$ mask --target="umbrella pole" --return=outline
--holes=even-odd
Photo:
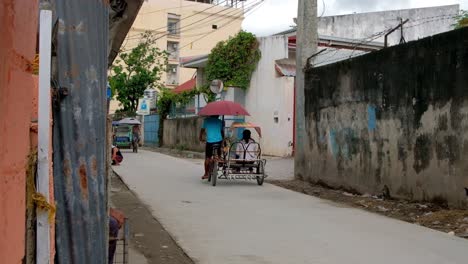
[[[225,119],[223,114],[222,116],[222,127],[223,135],[223,139],[224,141],[225,133]]]

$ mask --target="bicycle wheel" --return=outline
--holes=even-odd
[[[217,179],[218,175],[218,162],[216,159],[212,162],[213,166],[212,164],[212,169],[210,175],[211,173],[212,182],[212,186],[216,186]]]
[[[256,176],[256,179],[259,186],[263,185],[264,180],[265,178],[264,163],[261,161],[260,161],[258,169],[258,174],[260,175]]]

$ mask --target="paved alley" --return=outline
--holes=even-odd
[[[430,264],[455,263],[466,264],[468,257],[468,241],[457,237],[363,211],[358,209],[350,208],[267,184],[259,187],[255,181],[235,181],[219,180],[216,188],[201,181],[202,169],[200,162],[181,159],[143,150],[138,153],[124,152],[124,163],[113,168],[124,181],[152,211],[153,215],[157,218],[189,256],[197,263],[206,264],[257,263],[261,264],[266,263],[296,264],[303,263],[326,264],[388,264],[414,264],[419,263]]]

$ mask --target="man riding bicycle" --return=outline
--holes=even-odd
[[[223,128],[223,124],[218,115],[208,117],[204,120],[202,128],[199,135],[199,140],[202,142],[206,141],[205,152],[204,174],[201,179],[208,179],[210,171],[209,171],[211,159],[213,156],[213,146],[218,145],[217,151],[218,151],[217,155],[221,155],[221,147],[224,135]]]
[[[132,132],[133,140],[137,143],[141,142],[140,141],[140,137],[141,133],[140,130],[140,126],[138,125],[134,125],[132,129]]]

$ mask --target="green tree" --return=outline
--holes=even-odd
[[[211,51],[206,68],[207,78],[209,81],[219,79],[223,81],[226,86],[233,86],[241,88],[245,90],[249,87],[251,77],[261,56],[259,49],[259,44],[254,34],[242,31],[226,41],[219,42]]]
[[[457,22],[454,25],[454,26],[456,29],[468,26],[468,11],[466,10],[461,10],[459,16],[458,14],[455,18]]]
[[[133,48],[128,52],[121,52],[118,59],[111,68],[111,73],[109,79],[110,84],[117,99],[123,108],[119,111],[133,114],[137,110],[139,98],[143,97],[145,89],[149,87],[160,88],[164,88],[160,78],[162,74],[166,69],[168,60],[167,51],[162,51],[155,46],[155,38],[149,31],[143,34],[141,39],[137,46]]]

